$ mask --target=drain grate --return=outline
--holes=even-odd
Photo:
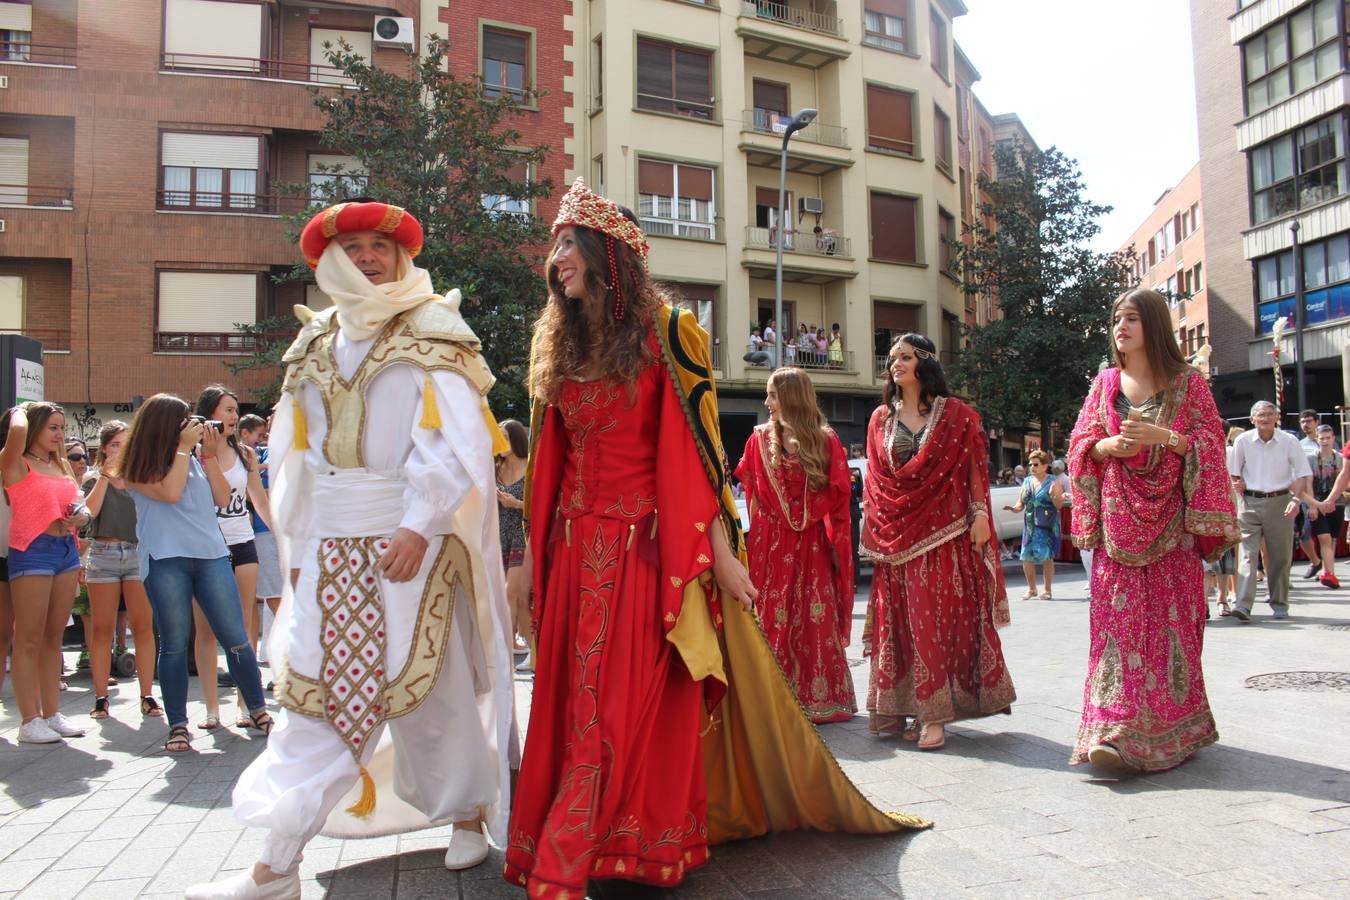
[[[1245,686],[1257,690],[1291,690],[1309,692],[1350,692],[1350,672],[1293,671],[1258,675],[1246,679]]]

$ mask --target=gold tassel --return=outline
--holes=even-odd
[[[376,803],[376,788],[373,779],[365,768],[361,766],[360,775],[362,786],[362,792],[358,801],[347,809],[346,812],[359,818],[367,818],[374,811]]]
[[[483,417],[492,441],[492,453],[494,457],[505,455],[511,450],[509,441],[502,431],[485,398],[481,398],[480,403]]]
[[[307,432],[308,431],[307,422],[303,409],[298,397],[293,397],[293,446],[295,450],[306,450],[310,449]]]
[[[433,377],[429,373],[424,381],[423,402],[423,416],[419,423],[419,428],[438,430],[442,428],[442,421],[435,397]]]

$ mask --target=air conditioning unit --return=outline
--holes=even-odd
[[[379,16],[374,19],[373,34],[373,43],[376,47],[415,49],[416,41],[414,19],[405,17]]]
[[[810,197],[804,196],[799,199],[799,210],[801,214],[808,214],[821,215],[824,211],[823,199],[818,197]]]
[[[0,233],[4,233],[6,224],[4,219],[0,219]]]

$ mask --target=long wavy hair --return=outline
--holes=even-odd
[[[111,420],[102,426],[98,434],[99,446],[94,459],[95,467],[101,467],[108,459],[105,448],[108,442],[119,434],[128,430],[130,426],[126,422],[119,420]]]
[[[222,384],[212,384],[203,389],[197,401],[195,414],[209,420],[213,419],[216,410],[222,400],[226,397],[233,398],[238,405],[239,400],[237,394]],[[251,471],[250,455],[241,449],[238,439],[239,425],[236,424],[234,432],[224,438],[226,442],[243,464],[247,471]],[[231,466],[222,466],[222,469],[227,469]]]
[[[179,445],[179,439],[190,409],[187,403],[175,395],[163,393],[150,397],[138,410],[118,459],[113,461],[112,474],[134,484],[154,484],[163,480],[171,470]]]
[[[920,405],[925,412],[931,409],[933,401],[940,396],[949,396],[949,391],[945,378],[945,372],[938,358],[935,344],[926,336],[916,333],[904,333],[893,339],[889,351],[882,399],[887,411],[888,418],[895,415],[894,401],[900,392],[890,372],[889,353],[902,342],[929,355],[920,357],[916,370],[920,386]]]
[[[574,226],[575,244],[586,270],[584,289],[588,300],[567,298],[554,261],[555,249],[547,262],[548,301],[536,324],[531,357],[530,392],[545,403],[555,403],[564,379],[580,377],[621,380],[631,392],[637,378],[654,357],[648,342],[656,308],[668,301],[664,292],[652,281],[640,257],[624,242],[583,226]],[[609,284],[609,243],[611,245],[625,309],[623,319],[616,319],[614,285]],[[631,211],[621,206],[622,213],[633,222],[638,221]]]
[[[28,424],[25,440],[24,453],[31,454],[33,446],[53,415],[59,415],[65,418],[64,409],[56,403],[41,401],[27,401],[15,407],[25,412]],[[49,454],[49,460],[57,465],[67,476],[74,478],[73,470],[65,456],[64,443],[60,452]],[[0,447],[3,447],[7,437],[13,409],[6,411],[0,418]]]
[[[770,421],[771,447],[771,461],[777,464],[785,426],[793,432],[796,442],[796,454],[811,489],[820,489],[829,482],[829,427],[819,407],[817,395],[808,374],[800,368],[786,367],[774,370],[767,382],[777,393],[778,412],[777,421]]]
[[[1147,289],[1135,289],[1122,294],[1111,306],[1111,324],[1113,329],[1117,312],[1127,303],[1132,304],[1139,315],[1143,332],[1144,352],[1149,367],[1155,376],[1169,382],[1177,375],[1191,368],[1177,343],[1176,336],[1172,330],[1170,311],[1166,300],[1158,292]],[[1124,368],[1124,362],[1112,338],[1111,344],[1112,360],[1118,368]]]

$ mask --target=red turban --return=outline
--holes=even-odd
[[[423,245],[423,230],[417,219],[402,208],[379,202],[338,203],[317,213],[305,226],[300,237],[299,244],[309,268],[316,269],[320,257],[332,238],[340,234],[368,231],[376,231],[388,235],[406,249],[411,257],[416,257]]]

